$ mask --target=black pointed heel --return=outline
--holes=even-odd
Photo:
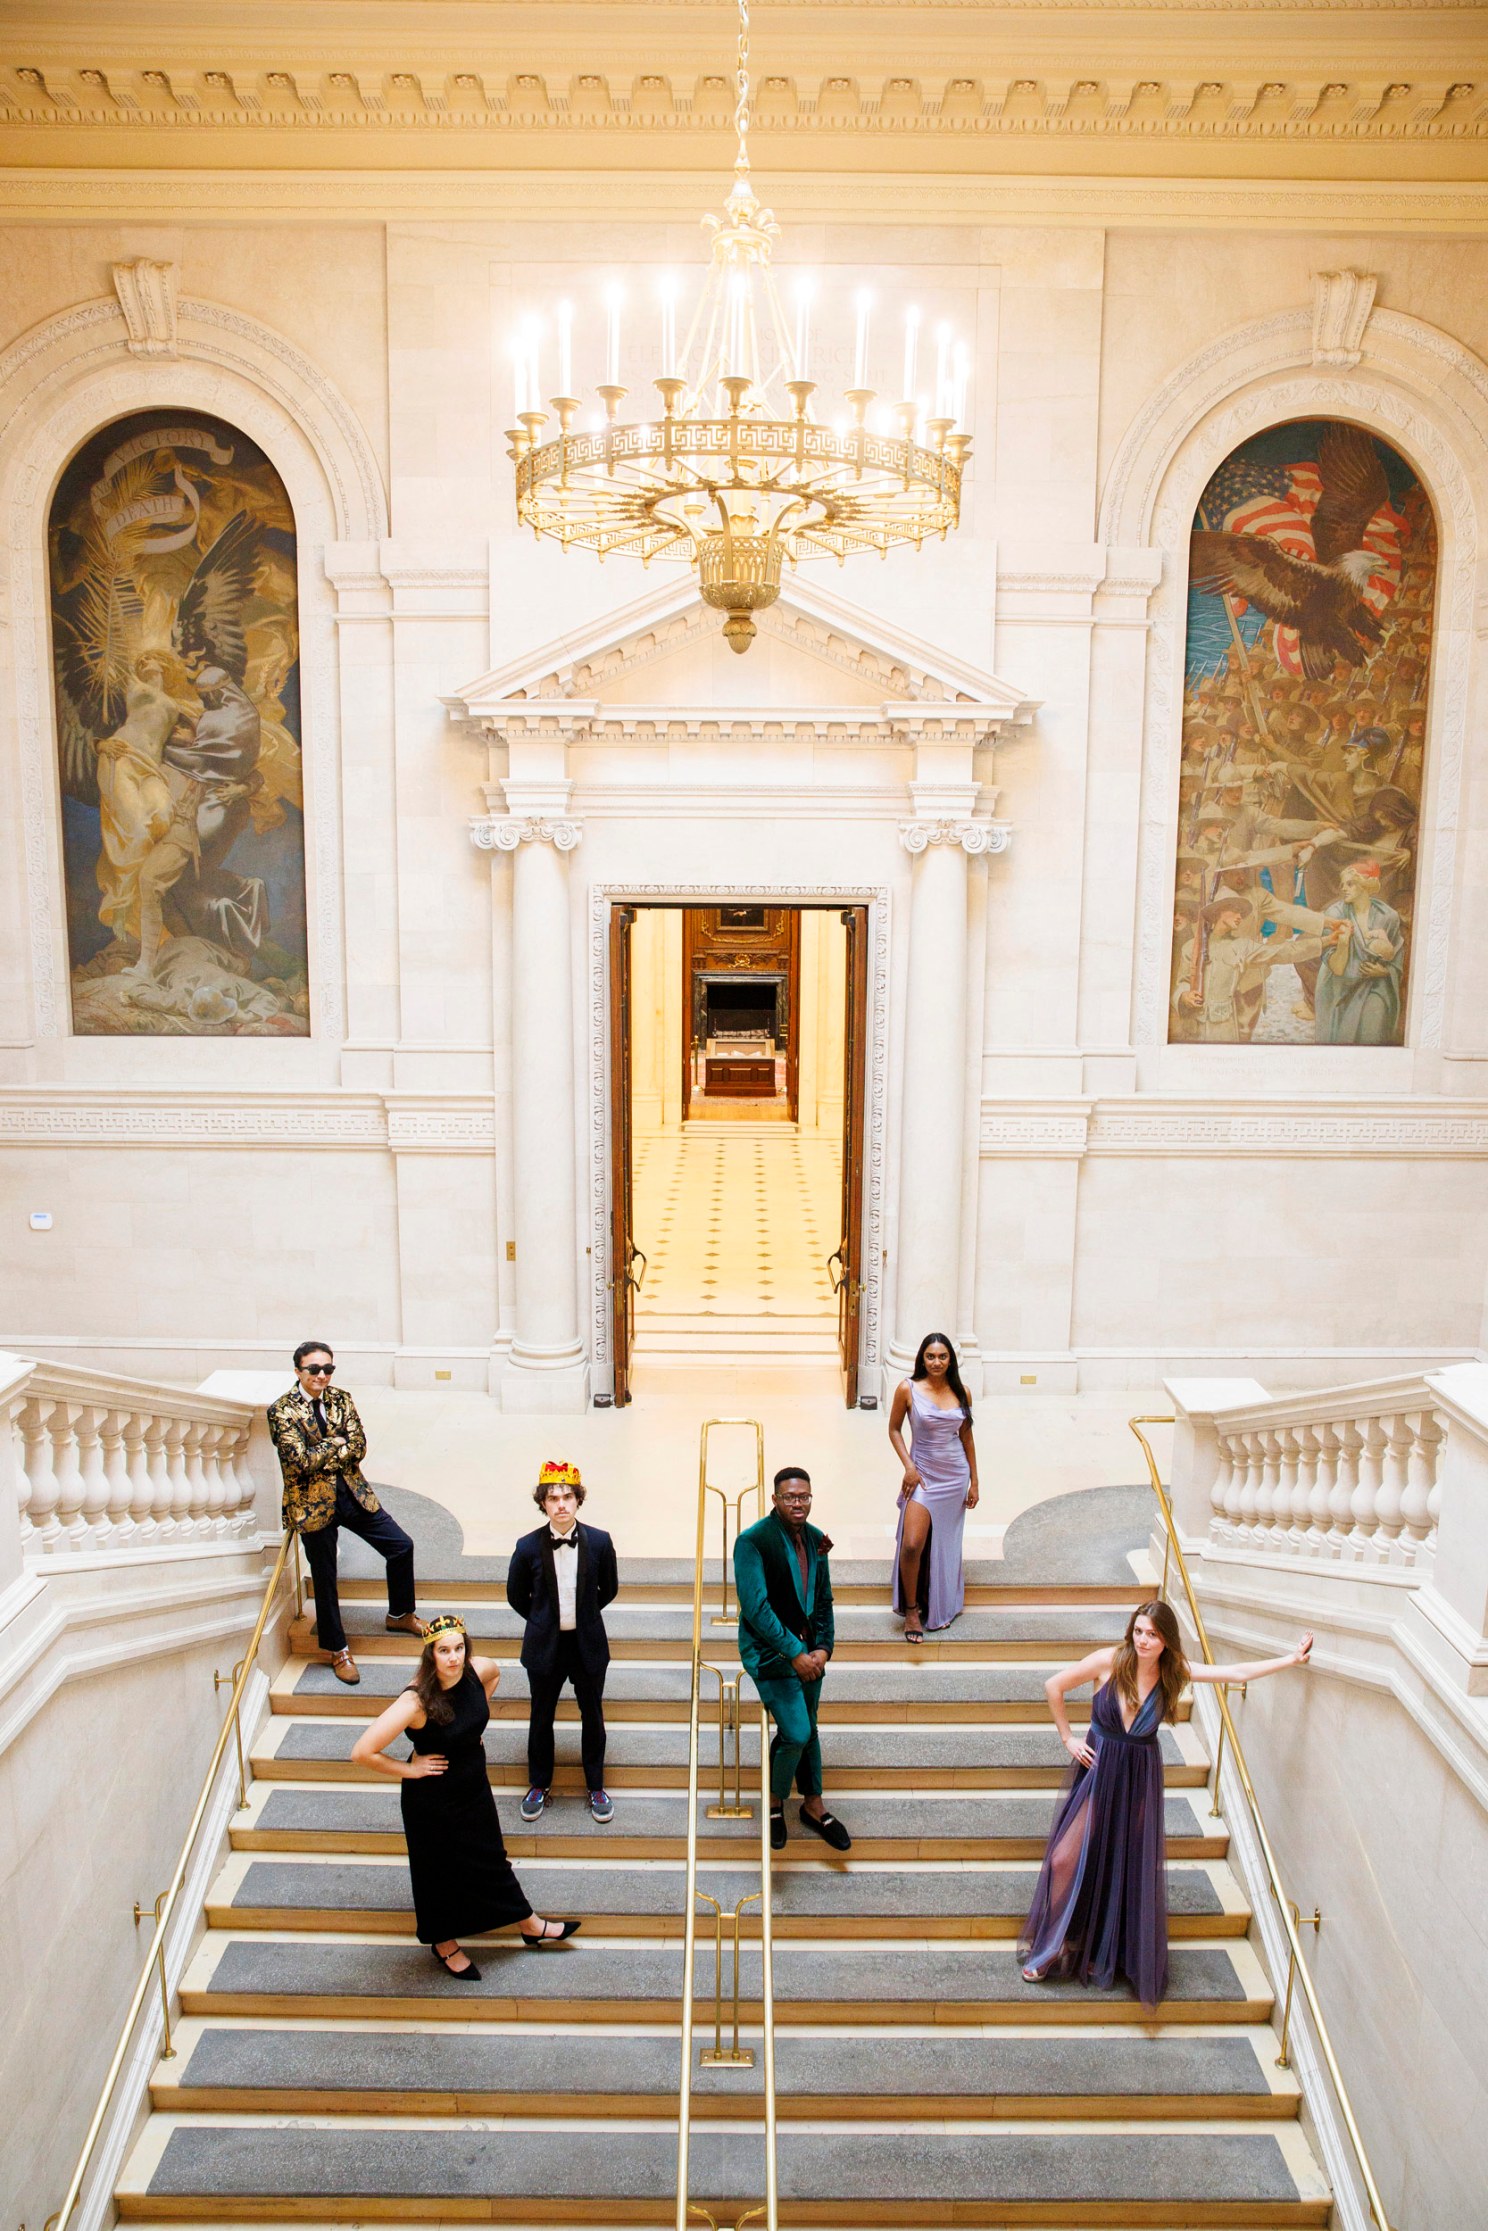
[[[478,1982],[481,1978],[481,1972],[474,1962],[467,1957],[467,1966],[463,1969],[455,1969],[449,1964],[454,1955],[441,1954],[431,1943],[430,1950],[432,1955],[436,1960],[453,1979],[460,1982]]]
[[[534,1937],[522,1932],[521,1941],[525,1949],[538,1949],[559,1944],[578,1931],[583,1925],[581,1919],[568,1919],[557,1924],[557,1935],[550,1933],[554,1925],[551,1920],[545,1922],[542,1932]]]

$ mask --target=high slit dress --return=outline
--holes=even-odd
[[[1096,1755],[1093,1767],[1075,1766],[1058,1809],[1030,1911],[1018,1944],[1020,1963],[1048,1980],[1071,1980],[1109,1990],[1123,1974],[1143,2004],[1155,2005],[1166,1992],[1168,1963],[1163,1764],[1159,1737],[1163,1706],[1161,1686],[1156,1684],[1127,1730],[1114,1684],[1107,1680],[1093,1699],[1089,1739]]]
[[[400,1781],[400,1798],[419,1941],[434,1944],[490,1931],[525,1919],[533,1913],[507,1858],[493,1794],[487,1775],[483,1736],[490,1717],[487,1696],[478,1675],[467,1665],[449,1697],[455,1711],[450,1723],[409,1729],[409,1740],[417,1754],[443,1753],[450,1761],[444,1774]]]
[[[913,1504],[927,1510],[931,1524],[921,1552],[918,1585],[919,1606],[927,1630],[946,1628],[964,1607],[963,1539],[971,1466],[961,1437],[966,1415],[959,1405],[949,1412],[934,1402],[918,1382],[910,1381],[908,1417],[913,1460],[921,1482],[900,1504],[894,1556],[892,1609],[902,1617],[908,1608],[904,1600],[901,1561],[906,1510]]]

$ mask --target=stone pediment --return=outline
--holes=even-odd
[[[691,575],[680,575],[585,630],[549,643],[468,685],[444,700],[453,715],[501,735],[733,729],[855,730],[889,737],[936,730],[972,741],[1031,719],[1035,704],[1015,688],[796,577],[758,622],[758,639],[741,659],[722,641],[719,614],[700,603]]]

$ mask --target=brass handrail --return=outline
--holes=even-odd
[[[715,2217],[689,2198],[693,2047],[693,2001],[698,1898],[703,1895],[718,1913],[718,1902],[698,1890],[698,1836],[703,1608],[705,1542],[708,1495],[723,1493],[707,1481],[708,1435],[718,1427],[752,1427],[756,1437],[756,1481],[733,1500],[736,1512],[749,1492],[757,1493],[762,1503],[764,1487],[763,1429],[757,1420],[717,1418],[704,1421],[700,1431],[699,1468],[693,1599],[686,1831],[686,1855],[675,2231],[689,2231],[689,2217],[699,2217],[718,2231]],[[765,2114],[765,2203],[743,2212],[734,2231],[762,2217],[767,2231],[777,2231],[777,2184],[768,1723],[763,1704],[760,1708],[760,1805],[763,2074]],[[720,1913],[715,1998],[715,2032],[721,2049],[722,1966]],[[734,1913],[735,2048],[738,2041],[739,1915],[746,1898]],[[723,1798],[723,1699],[720,1695],[720,1812]],[[737,1776],[740,1733],[736,1685],[734,1720]],[[728,1498],[724,1497],[726,1602]]]
[[[99,2139],[142,2008],[148,1998],[157,1967],[165,2015],[165,2042],[167,2054],[172,2057],[164,1950],[167,1933],[203,1821],[208,1811],[230,1735],[235,1732],[245,1687],[253,1669],[295,1535],[284,1534],[246,1652],[235,1671],[231,1698],[168,1886],[154,1901],[155,1937],[137,1983],[74,2171],[60,2209],[46,2219],[45,2231],[65,2231],[78,2204],[87,2171]]]
[[[1223,1684],[1214,1685],[1223,1738],[1227,1736],[1233,1764],[1247,1804],[1289,1948],[1286,2027],[1289,2031],[1293,1979],[1299,1980],[1354,2154],[1373,2218],[1381,2231],[1392,2231],[1300,1942],[1297,1905],[1287,1895]],[[1143,1426],[1175,1424],[1173,1416],[1138,1416],[1127,1423],[1142,1447],[1165,1529],[1164,1596],[1165,1600],[1169,1551],[1178,1568],[1195,1633],[1206,1665],[1215,1663],[1206,1628],[1193,1587],[1170,1502]],[[1277,2066],[1287,2067],[1286,2037]],[[1216,1770],[1215,1796],[1218,1800],[1218,1774]]]

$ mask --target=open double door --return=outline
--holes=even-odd
[[[634,1242],[633,1211],[631,932],[637,909],[618,902],[611,907],[609,931],[610,1041],[610,1301],[615,1405],[629,1402],[636,1297],[646,1260]],[[863,1164],[866,1094],[868,950],[868,908],[860,905],[840,910],[845,931],[844,1118],[840,1239],[827,1264],[838,1302],[838,1336],[846,1405],[856,1408],[859,1390],[860,1314],[863,1285]]]

